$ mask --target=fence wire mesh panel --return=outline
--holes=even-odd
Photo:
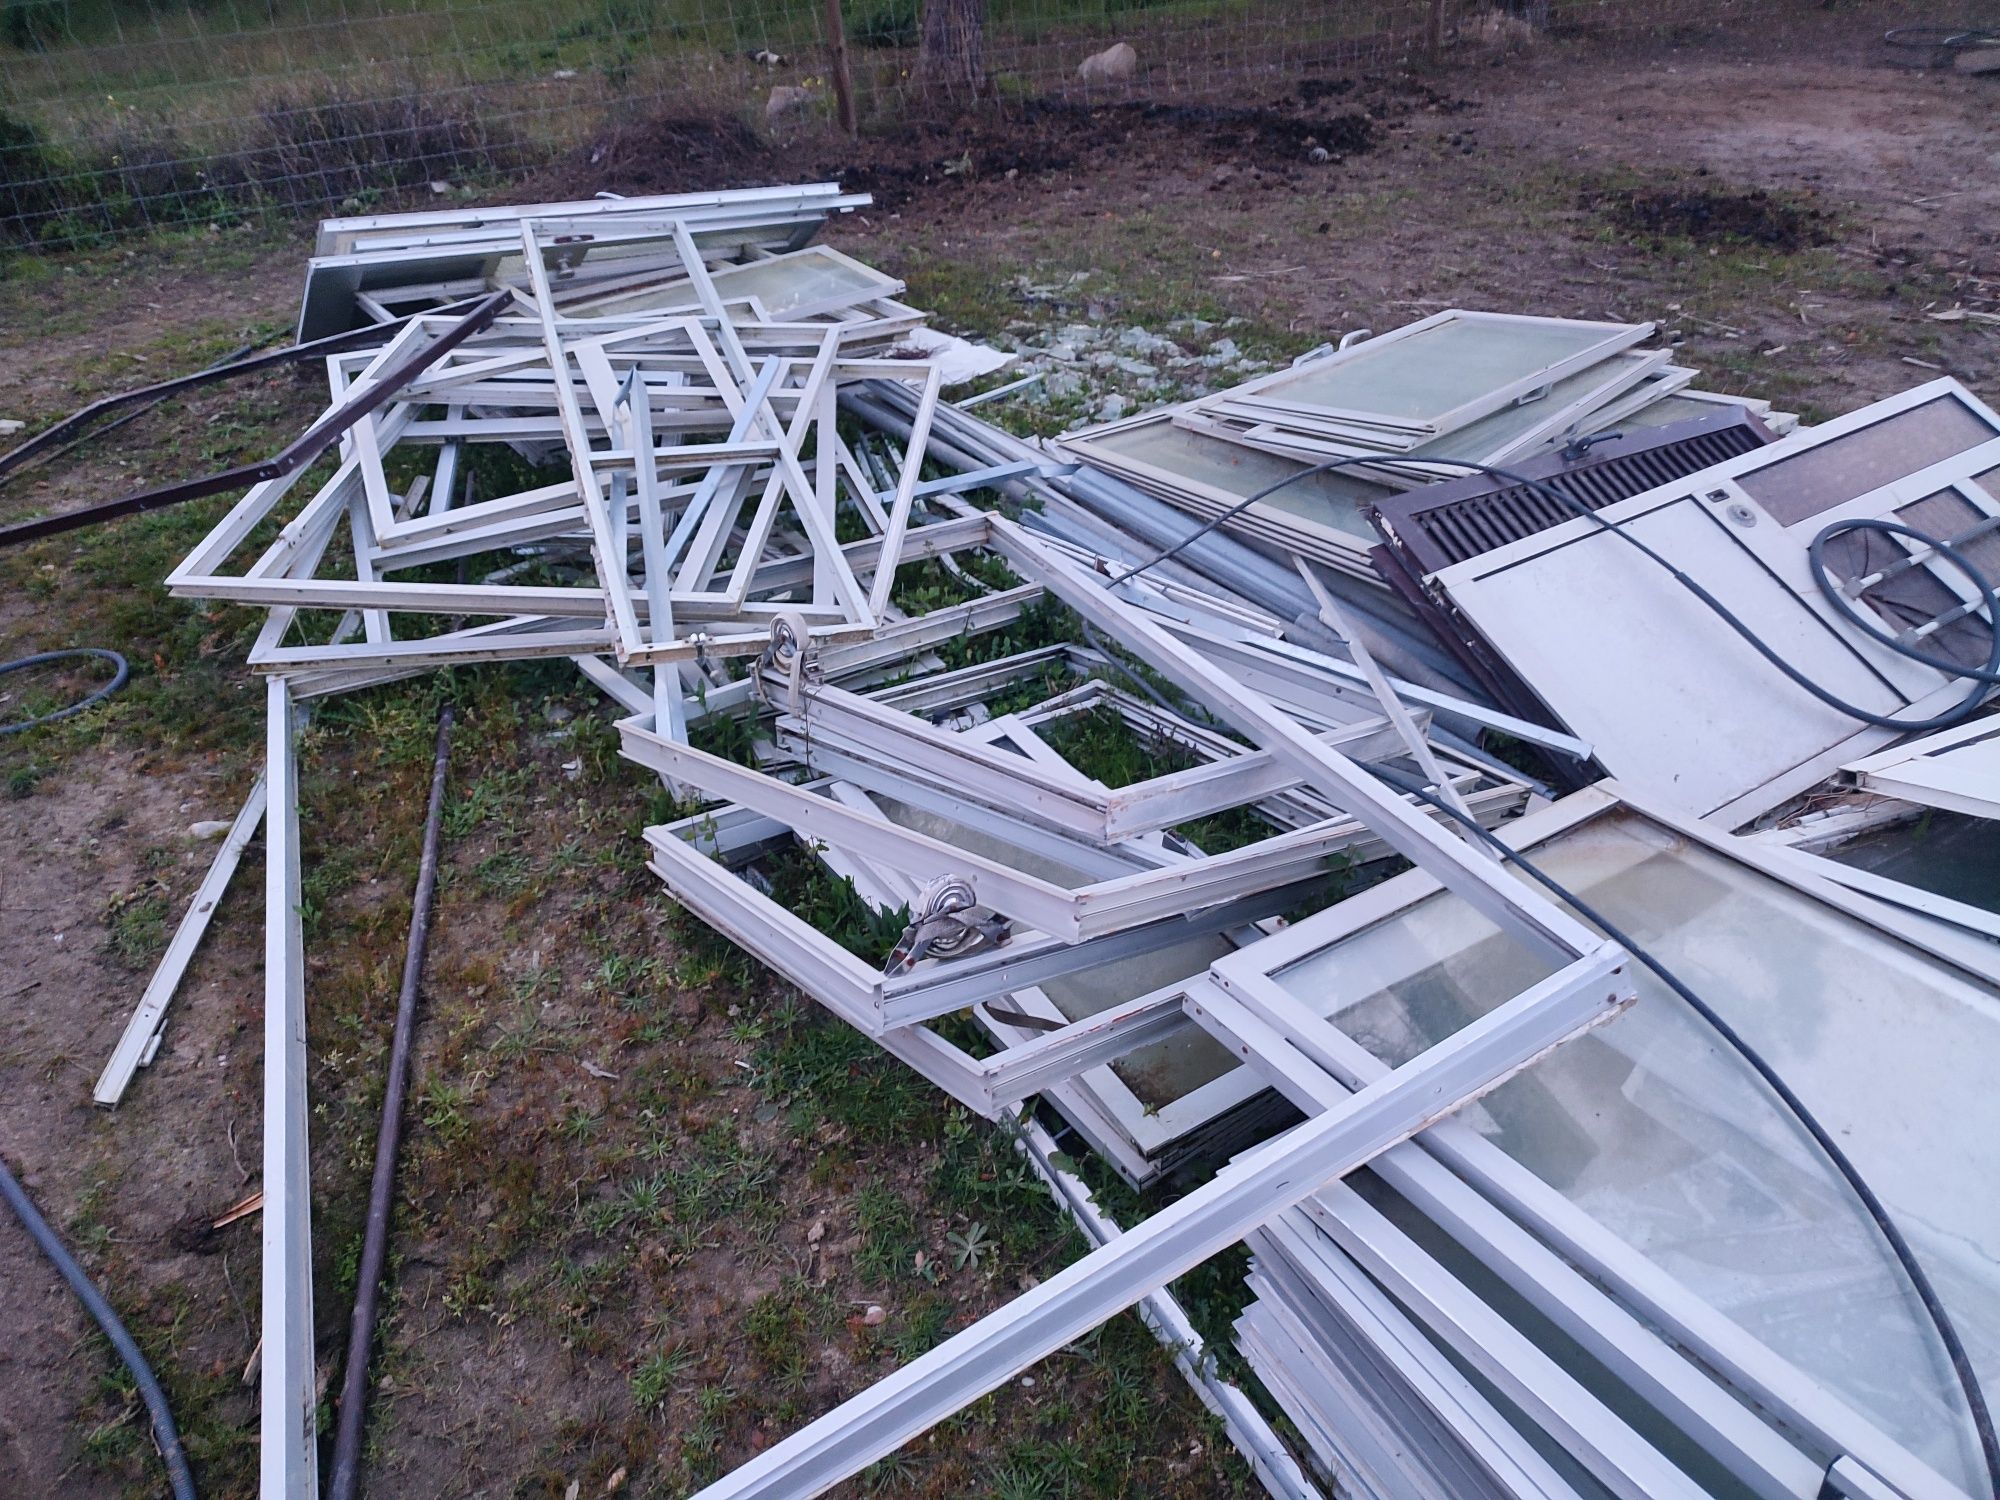
[[[382,202],[397,195],[488,190],[523,177],[622,122],[667,111],[742,133],[819,128],[832,112],[828,0],[76,0],[0,0],[0,244],[55,250],[126,232]],[[879,130],[942,93],[1005,100],[1246,96],[1309,70],[1378,67],[1481,47],[1504,51],[1512,33],[1614,34],[1745,19],[1776,0],[1503,0],[1504,9],[1476,0],[847,0],[843,31],[862,127]],[[1132,50],[1082,68],[1083,61],[1122,42]]]

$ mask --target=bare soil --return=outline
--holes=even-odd
[[[1820,418],[1948,372],[2000,398],[2000,336],[1938,312],[1994,309],[2000,289],[2000,80],[1888,67],[1872,11],[1815,13],[1782,30],[1461,58],[1420,76],[1308,74],[1229,106],[994,106],[855,144],[682,119],[628,125],[534,188],[568,195],[843,176],[879,201],[835,230],[839,244],[911,281],[911,300],[980,335],[1039,318],[1227,317],[1296,346],[1453,306],[1658,320],[1712,387],[1760,391]],[[775,980],[731,967],[677,926],[631,855],[644,792],[595,760],[592,700],[567,680],[500,674],[460,683],[470,705],[453,782],[463,812],[441,895],[371,1458],[374,1497],[669,1492],[748,1454],[900,1362],[897,1335],[936,1297],[955,1328],[1048,1267],[1024,1251],[995,1271],[874,1280],[861,1204],[899,1197],[930,1256],[968,1223],[939,1187],[959,1163],[943,1110],[911,1099],[907,1130],[799,1114],[905,1097],[895,1070],[858,1054],[812,1085],[771,1086],[771,1069],[827,1049]],[[85,1257],[169,1379],[209,1494],[253,1489],[257,1221],[201,1229],[260,1179],[261,866],[253,851],[183,987],[159,1055],[114,1114],[95,1111],[88,1093],[169,931],[211,855],[187,825],[230,816],[254,772],[262,696],[239,667],[245,618],[166,603],[151,583],[220,502],[99,539],[60,539],[0,560],[0,658],[74,642],[132,646],[135,686],[92,730],[0,740],[0,1021],[0,1151]],[[421,810],[432,695],[378,697],[308,736],[307,867],[326,876],[311,948],[321,1344],[334,1377]],[[42,422],[101,392],[186,367],[291,318],[307,232],[281,242],[103,252],[0,284],[0,415]],[[69,1497],[159,1494],[158,1471],[114,1362],[10,1221],[0,1230],[0,1494]],[[167,407],[0,495],[0,513],[70,504],[276,446],[312,407],[310,389],[278,380]],[[1058,1359],[971,1424],[923,1444],[909,1488],[979,1494],[1060,1434],[1089,1434],[1122,1387],[1124,1356]],[[1121,1473],[1130,1493],[1214,1494],[1242,1485],[1160,1360],[1144,1356],[1155,1451]],[[656,1168],[713,1160],[719,1181],[760,1184],[721,1218],[637,1232],[608,1216]],[[640,1410],[633,1391],[649,1357],[688,1351],[661,1406]],[[1080,273],[1082,289],[1032,310],[1014,288]],[[993,1191],[1005,1148],[969,1177]],[[872,1300],[891,1313],[879,1331],[856,1316]]]

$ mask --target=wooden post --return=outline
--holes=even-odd
[[[1434,63],[1440,58],[1443,41],[1445,0],[1430,0],[1425,26],[1424,47],[1427,59]],[[830,4],[838,0],[829,0]]]
[[[984,87],[983,36],[988,0],[922,0],[922,28],[917,74],[919,83],[927,90],[937,90],[950,97],[979,95]]]
[[[858,129],[841,4],[841,0],[825,0],[824,22],[839,123],[843,131],[852,138]]]

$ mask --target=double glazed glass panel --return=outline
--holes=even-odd
[[[1461,1116],[1563,1196],[1949,1476],[1969,1484],[1978,1467],[1961,1398],[1933,1328],[1875,1226],[1810,1137],[1721,1036],[1647,969],[1634,965],[1639,1003],[1615,1024],[1569,1044]],[[2000,1009],[1992,994],[1858,922],[1631,813],[1615,813],[1544,842],[1530,857],[1659,958],[1768,1060],[1849,1153],[1924,1260],[1991,1391],[2000,1368],[2000,1195],[1992,1191],[2000,1102],[1991,1074],[2000,1050]],[[1393,1065],[1409,1059],[1548,972],[1459,900],[1440,894],[1300,961],[1273,976]]]
[[[1380,425],[1417,430],[1435,429],[1470,407],[1473,417],[1568,372],[1575,361],[1604,357],[1642,336],[1645,330],[1550,319],[1454,315],[1402,336],[1366,342],[1347,354],[1315,361],[1253,386],[1241,394],[1259,403],[1322,411]]]

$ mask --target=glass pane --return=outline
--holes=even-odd
[[[725,304],[756,297],[770,318],[780,320],[804,306],[824,307],[833,302],[856,303],[894,291],[894,280],[863,268],[848,265],[813,247],[792,254],[739,266],[726,266],[711,270],[711,281]],[[593,316],[624,312],[689,310],[696,306],[694,295],[682,279],[593,303]]]
[[[1058,886],[1073,889],[1092,883],[1098,877],[1042,853],[1013,844],[983,830],[958,822],[919,806],[878,793],[871,793],[871,799],[889,822]]]
[[[1311,467],[1305,463],[1176,426],[1164,413],[1157,419],[1088,439],[1092,444],[1107,451],[1241,499]],[[1390,492],[1386,488],[1330,472],[1291,484],[1264,499],[1262,503],[1350,535],[1375,540],[1374,533],[1361,515],[1361,507]]]
[[[1824,852],[1826,858],[1985,910],[2000,914],[2000,840],[1991,821],[1938,810],[1912,822],[1857,837]]]
[[[1995,437],[1995,430],[1957,398],[1942,396],[1741,476],[1736,482],[1781,524],[1790,526]]]
[[[757,296],[772,319],[780,319],[801,306],[822,306],[833,301],[857,302],[886,293],[894,287],[894,280],[811,249],[741,266],[728,266],[710,274],[719,296],[729,299]]]
[[[1204,973],[1210,964],[1234,950],[1227,938],[1217,934],[1184,939],[1148,953],[1047,981],[1039,987],[1068,1019],[1076,1020]],[[1239,1063],[1221,1044],[1189,1022],[1188,1027],[1123,1056],[1111,1065],[1113,1072],[1147,1109],[1158,1110],[1233,1070]]]
[[[1495,391],[1534,379],[1550,367],[1604,345],[1614,336],[1603,326],[1553,320],[1453,320],[1373,349],[1366,343],[1346,357],[1315,361],[1255,392],[1254,399],[1370,414],[1396,424],[1425,425]]]
[[[1626,427],[1657,427],[1712,416],[1724,409],[1723,404],[1715,401],[1669,393],[1623,419],[1619,425]]]
[[[1629,377],[1633,367],[1644,362],[1647,356],[1627,353],[1588,367],[1555,383],[1544,396],[1509,406],[1411,450],[1407,456],[1411,460],[1430,458],[1486,461],[1540,425],[1595,392],[1614,389]]]
[[[1462,1117],[1570,1201],[1957,1481],[1968,1481],[1977,1463],[1956,1385],[1930,1324],[1872,1223],[1796,1121],[1706,1023],[1642,967],[1634,967],[1640,1002],[1616,1022],[1565,1046]],[[1990,1188],[2000,1106],[1990,1067],[2000,1052],[2000,1008],[1993,997],[1869,929],[1632,815],[1604,816],[1537,849],[1536,862],[1623,927],[1716,1008],[1774,1066],[1850,1153],[1922,1257],[1988,1381],[2000,1364],[2000,1199]],[[1410,1058],[1548,972],[1459,899],[1439,895],[1276,975],[1389,1062]]]

